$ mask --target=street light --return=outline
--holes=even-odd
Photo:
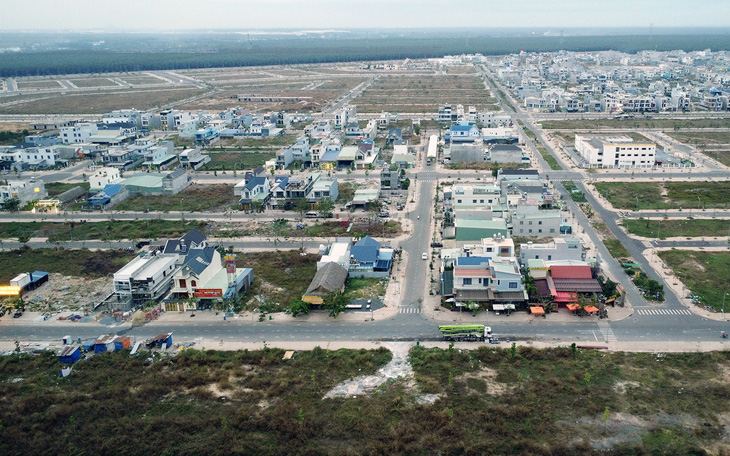
[[[180,201],[180,207],[181,217],[181,221],[184,221],[184,217],[183,206],[184,198],[181,198]]]
[[[722,311],[723,316],[723,320],[725,320],[725,304],[726,298],[728,295],[728,293],[726,291],[723,296]]]

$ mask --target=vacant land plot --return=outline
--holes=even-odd
[[[276,157],[276,153],[258,153],[252,152],[230,151],[223,152],[207,151],[212,160],[201,169],[206,171],[237,170],[252,169],[262,165],[267,161]]]
[[[464,65],[460,66],[446,66],[446,74],[472,74],[476,73],[476,68],[472,65]]]
[[[372,375],[393,358],[385,347],[377,350],[297,351],[292,359],[284,360],[284,350],[267,348],[257,351],[186,350],[175,356],[130,357],[127,352],[103,353],[76,363],[71,377],[59,378],[57,357],[50,352],[40,356],[17,354],[0,358],[0,394],[6,400],[0,414],[4,430],[15,438],[0,440],[1,454],[110,454],[125,446],[130,454],[231,454],[232,444],[240,454],[274,455],[289,454],[334,454],[599,455],[684,455],[727,454],[728,440],[727,411],[729,407],[728,352],[665,354],[586,351],[558,347],[542,350],[523,347],[504,349],[482,346],[474,350],[424,348],[418,345],[409,352],[413,373],[356,396],[323,399],[336,385],[359,376]]]
[[[665,183],[643,182],[604,182],[594,184],[597,190],[616,208],[636,210],[645,209],[677,209],[726,208],[730,199],[730,182],[694,182],[669,182]]]
[[[136,75],[134,76],[122,76],[118,78],[130,84],[134,85],[157,84],[166,84],[169,82],[163,79],[154,76],[144,75]]]
[[[666,132],[667,135],[683,143],[697,147],[706,155],[719,161],[727,166],[730,166],[730,132]]]
[[[0,252],[0,283],[7,283],[19,273],[38,270],[70,276],[85,277],[103,277],[110,273],[115,272],[132,259],[133,255],[129,252],[120,250],[90,251],[86,249],[75,250],[37,249],[22,248],[16,250]]]
[[[551,121],[545,120],[539,122],[544,129],[563,129],[572,130],[576,129],[617,128],[646,128],[669,129],[692,128],[726,128],[730,127],[730,119],[652,119],[639,118],[635,119],[584,119]]]
[[[479,110],[483,110],[489,105],[494,105],[496,101],[478,77],[458,76],[398,75],[400,76],[382,76],[358,97],[354,100],[359,112],[374,112],[389,111],[398,112],[435,113],[443,104],[452,104],[453,108],[457,103],[466,106],[473,105]]]
[[[17,238],[21,236],[48,238],[48,242],[82,240],[159,239],[174,238],[180,237],[194,228],[204,233],[208,231],[207,223],[197,221],[161,220],[155,219],[151,220],[125,221],[116,220],[78,223],[74,222],[66,223],[44,222],[12,222],[0,224],[0,239]]]
[[[19,90],[38,89],[57,89],[63,86],[56,80],[34,80],[32,81],[16,81]]]
[[[244,255],[237,256],[237,267],[245,267],[254,269],[256,279],[252,287],[243,298],[244,308],[251,309],[258,308],[270,312],[287,310],[291,303],[301,298],[316,273],[316,264],[321,256],[309,254],[302,255],[299,250],[285,251],[249,252]]]
[[[585,196],[581,190],[577,187],[573,181],[563,181],[561,182],[564,187],[569,193],[574,202],[587,202]]]
[[[91,185],[87,182],[74,183],[54,182],[50,182],[45,184],[46,189],[49,197],[53,197],[58,195],[69,190],[78,186],[88,191]]]
[[[119,85],[107,78],[86,78],[84,79],[73,79],[69,80],[72,84],[80,88],[108,87],[115,87]]]
[[[186,104],[180,105],[180,109],[192,110],[197,109],[222,110],[237,106],[241,106],[253,111],[274,109],[289,112],[316,111],[336,97],[341,95],[341,91],[299,91],[309,83],[298,82],[300,83],[285,83],[285,85],[268,85],[261,87],[254,87],[244,86],[238,87],[226,86],[225,91]],[[283,97],[300,97],[299,101],[292,100],[282,101],[263,101],[249,102],[239,101],[232,95],[254,93],[262,96]]]
[[[0,113],[5,114],[66,114],[89,113],[102,113],[117,109],[122,106],[144,110],[156,107],[204,93],[205,90],[194,88],[187,88],[175,89],[171,88],[162,90],[136,90],[99,92],[92,94],[79,94],[71,93],[15,105],[0,108]]]
[[[115,206],[113,210],[124,211],[130,211],[195,212],[225,210],[238,202],[230,185],[217,184],[219,185],[193,185],[173,196],[141,196],[130,198]]]
[[[662,220],[635,219],[624,219],[621,223],[629,233],[639,236],[651,238],[684,237],[727,236],[730,225],[730,221],[726,220],[699,219],[683,220],[670,219]]]
[[[721,311],[724,293],[730,291],[730,252],[706,252],[687,250],[673,250],[659,251],[658,254],[663,261],[673,269],[676,276],[691,290],[692,294],[696,295],[701,304],[712,307],[713,311]],[[730,299],[726,299],[726,311],[730,311]]]

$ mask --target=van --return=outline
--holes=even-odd
[[[316,218],[318,217],[318,213],[315,211],[309,211],[311,212],[307,212],[305,216],[307,217],[305,218]]]

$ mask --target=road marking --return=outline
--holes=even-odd
[[[638,315],[642,315],[646,316],[650,315],[653,316],[668,315],[687,316],[691,316],[692,312],[686,309],[636,309]]]
[[[398,309],[398,313],[404,314],[407,313],[420,313],[421,311],[421,309],[420,308],[412,307],[401,307]]]
[[[608,322],[602,320],[597,323],[600,331],[601,331],[604,340],[608,342],[616,342],[617,339],[610,326]]]

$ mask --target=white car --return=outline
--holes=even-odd
[[[422,255],[422,259],[425,260],[429,259],[428,258],[427,252],[426,254],[425,251]]]

